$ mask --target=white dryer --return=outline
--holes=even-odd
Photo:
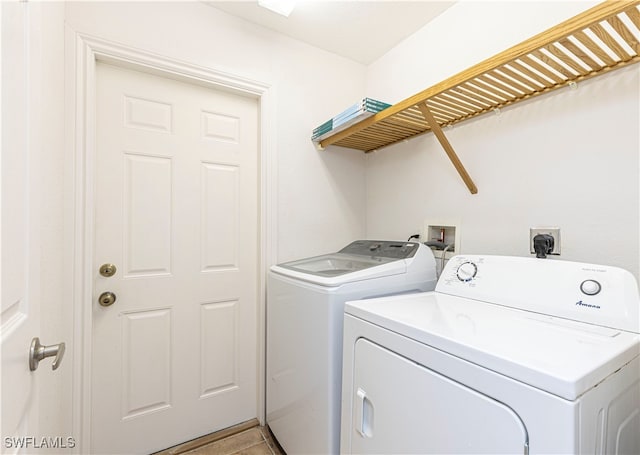
[[[345,454],[513,453],[526,454],[640,454],[640,303],[637,284],[631,273],[614,267],[538,259],[490,256],[457,256],[449,261],[434,292],[351,302],[345,305],[341,452]]]
[[[337,454],[339,449],[343,318],[345,301],[403,293],[433,290],[436,282],[436,269],[434,257],[430,249],[419,243],[363,240],[359,240],[334,253],[273,266],[269,272],[267,292],[267,394],[266,405],[268,425],[287,454]]]

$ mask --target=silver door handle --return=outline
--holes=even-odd
[[[55,357],[53,362],[52,369],[55,370],[59,367],[65,352],[65,343],[63,342],[55,345],[47,346],[41,345],[38,337],[34,337],[32,341],[29,353],[29,366],[31,371],[35,371],[38,367],[39,362],[45,358],[50,357]]]

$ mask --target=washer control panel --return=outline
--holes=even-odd
[[[415,242],[385,241],[369,240],[357,240],[343,248],[337,253],[392,259],[406,259],[414,257],[421,244]]]
[[[640,299],[636,279],[628,271],[615,267],[557,260],[485,255],[458,255],[449,260],[436,284],[436,292],[492,303],[562,318],[640,333]]]

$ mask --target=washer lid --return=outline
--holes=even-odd
[[[640,335],[615,329],[593,325],[433,292],[347,302],[345,312],[407,337],[511,378],[569,400],[574,400],[640,354]]]
[[[407,269],[407,264],[406,260],[410,260],[425,249],[424,245],[413,242],[381,241],[372,240],[356,240],[338,252],[284,263],[271,267],[273,272],[301,280],[326,286],[336,286],[344,283],[400,274],[405,273]]]
[[[360,256],[337,253],[299,260],[281,264],[280,267],[304,273],[320,276],[324,276],[329,277],[338,276],[381,265],[393,261],[393,259]]]
[[[404,260],[385,258],[376,258],[338,253],[334,253],[272,266],[271,271],[278,274],[324,286],[337,286],[341,284],[386,276],[401,274],[406,272],[406,264]]]

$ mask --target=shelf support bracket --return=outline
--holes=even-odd
[[[452,163],[467,187],[472,194],[476,194],[478,191],[476,186],[464,167],[458,156],[449,142],[440,126],[434,117],[426,103],[426,102],[417,105],[431,130],[435,135]]]

